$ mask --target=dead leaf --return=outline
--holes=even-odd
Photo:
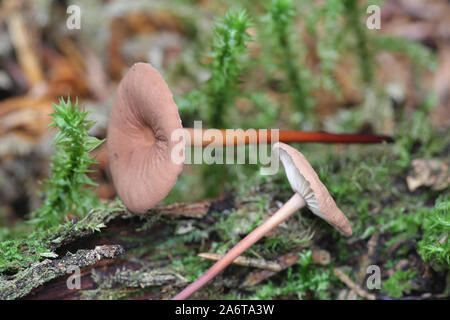
[[[409,190],[413,191],[422,186],[431,187],[432,190],[443,190],[449,186],[450,182],[450,174],[448,164],[445,163],[444,160],[438,159],[416,159],[412,161],[413,171],[411,175],[407,176],[406,180]]]

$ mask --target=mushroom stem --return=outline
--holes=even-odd
[[[305,199],[296,192],[285,204],[268,219],[244,238],[236,245],[224,256],[218,261],[205,273],[198,279],[183,290],[172,299],[174,300],[183,300],[189,297],[212,279],[230,264],[239,256],[271,230],[291,216],[294,213],[306,205]]]
[[[253,134],[245,130],[233,129],[209,129],[208,136],[205,136],[206,129],[190,128],[183,128],[189,139],[186,139],[186,144],[190,146],[204,147],[208,146],[212,147],[246,145],[259,143],[262,137],[264,143],[271,143],[272,139],[271,130],[253,130]],[[338,143],[379,143],[384,141],[388,142],[392,142],[392,138],[380,135],[360,134],[336,134],[324,132],[307,132],[288,130],[279,130],[277,141],[286,143],[303,142]]]

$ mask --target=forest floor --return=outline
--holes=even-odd
[[[223,254],[280,207],[293,193],[283,172],[270,176],[258,175],[258,165],[186,166],[176,185],[164,202],[146,214],[138,215],[127,211],[117,199],[109,174],[104,144],[90,154],[98,161],[89,176],[96,182],[95,192],[103,206],[80,216],[64,215],[60,224],[44,234],[35,235],[27,217],[42,204],[40,181],[48,175],[52,152],[49,126],[53,104],[62,96],[78,97],[96,123],[89,133],[101,139],[105,138],[108,119],[118,81],[131,63],[149,59],[161,69],[176,99],[184,123],[190,124],[197,114],[185,108],[186,94],[203,84],[210,74],[207,65],[211,57],[197,52],[210,52],[212,16],[223,16],[228,6],[221,1],[180,1],[170,8],[152,3],[151,9],[133,10],[117,4],[99,3],[86,11],[83,33],[67,33],[58,27],[65,18],[65,8],[26,7],[16,11],[15,20],[0,30],[0,37],[11,37],[10,48],[0,52],[0,79],[11,79],[0,82],[0,284],[0,299],[169,299],[208,269],[219,254]],[[235,263],[193,296],[198,299],[448,299],[450,295],[450,241],[449,232],[450,200],[448,194],[450,178],[450,51],[448,30],[450,7],[446,1],[386,1],[382,23],[384,33],[404,37],[428,48],[439,64],[438,70],[422,73],[401,54],[381,52],[373,59],[376,85],[363,89],[355,70],[358,63],[344,52],[333,73],[341,91],[340,96],[325,90],[314,90],[317,126],[311,129],[341,132],[374,132],[393,136],[394,142],[375,145],[356,145],[292,144],[307,157],[339,207],[349,218],[353,231],[351,238],[346,238],[305,208],[276,228],[244,254],[240,265]],[[255,66],[261,54],[261,43],[249,43],[252,59],[247,65],[249,71],[239,80],[244,90],[263,90],[277,110],[276,117],[266,110],[259,118],[257,96],[237,98],[228,122],[242,120],[242,127],[254,126],[290,127],[296,118],[289,95],[282,87],[282,72],[275,71],[267,81],[262,81],[263,68]],[[313,70],[318,57],[312,35],[303,35],[309,68]],[[77,284],[72,276],[80,268],[80,289],[72,290],[68,283]],[[25,18],[39,16],[36,12],[53,17],[45,23]],[[27,37],[30,46],[19,46],[13,37]],[[252,15],[264,10],[242,1]],[[26,28],[39,31],[32,42]],[[98,26],[98,15],[109,21]],[[305,29],[301,21],[293,27]]]

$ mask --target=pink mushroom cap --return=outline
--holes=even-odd
[[[273,147],[274,151],[278,152],[286,172],[287,177],[293,190],[299,194],[305,199],[307,207],[315,214],[330,224],[342,234],[348,237],[352,235],[352,229],[349,221],[343,212],[337,206],[334,200],[328,191],[326,187],[320,180],[317,174],[303,154],[291,146],[278,142]]]
[[[183,129],[177,107],[173,99],[172,94],[159,72],[149,64],[143,63],[135,63],[120,82],[108,126],[107,145],[110,170],[115,188],[119,197],[125,206],[132,212],[143,213],[147,211],[164,199],[175,184],[178,176],[183,168],[183,162],[172,161],[172,151],[177,146],[181,157],[184,151],[184,143],[180,145],[180,141],[172,141],[172,134],[176,129]]]

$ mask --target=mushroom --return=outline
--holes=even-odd
[[[337,206],[327,189],[319,179],[316,173],[307,160],[299,151],[283,143],[276,143],[273,147],[273,151],[278,153],[284,167],[289,182],[295,193],[285,204],[268,219],[244,238],[197,280],[188,286],[173,298],[175,300],[181,300],[186,299],[202,287],[235,260],[239,256],[271,230],[287,219],[298,210],[306,206],[316,215],[323,219],[335,228],[342,234],[347,237],[351,236],[352,230],[349,222],[345,215]]]
[[[183,127],[182,126],[177,107],[173,100],[171,92],[159,73],[151,65],[139,63],[134,65],[122,80],[119,85],[114,107],[111,113],[107,136],[107,148],[110,170],[115,188],[119,197],[127,208],[131,211],[139,213],[145,212],[165,198],[174,185],[183,167],[183,163],[176,163],[171,160],[172,151],[179,142],[172,139],[172,132]]]
[[[108,129],[107,144],[109,165],[114,185],[119,197],[127,208],[131,211],[139,213],[145,212],[164,199],[175,183],[182,169],[182,163],[172,163],[170,156],[175,147],[183,158],[184,145],[179,149],[179,141],[173,141],[171,136],[174,131],[182,128],[177,106],[173,100],[172,94],[166,83],[158,71],[149,64],[145,63],[135,63],[120,82]],[[311,132],[285,131],[281,130],[277,139],[282,142],[372,143],[392,140],[388,137],[369,135],[333,134],[322,132]],[[203,130],[186,128],[183,133],[193,139],[186,139],[186,144],[193,146],[223,146],[258,143],[261,131],[257,131],[256,139],[249,139],[243,130],[235,130],[232,138],[228,138],[224,131],[217,130],[222,139],[217,139],[213,137],[209,140],[203,137]],[[266,143],[271,143],[272,138],[269,130]]]

